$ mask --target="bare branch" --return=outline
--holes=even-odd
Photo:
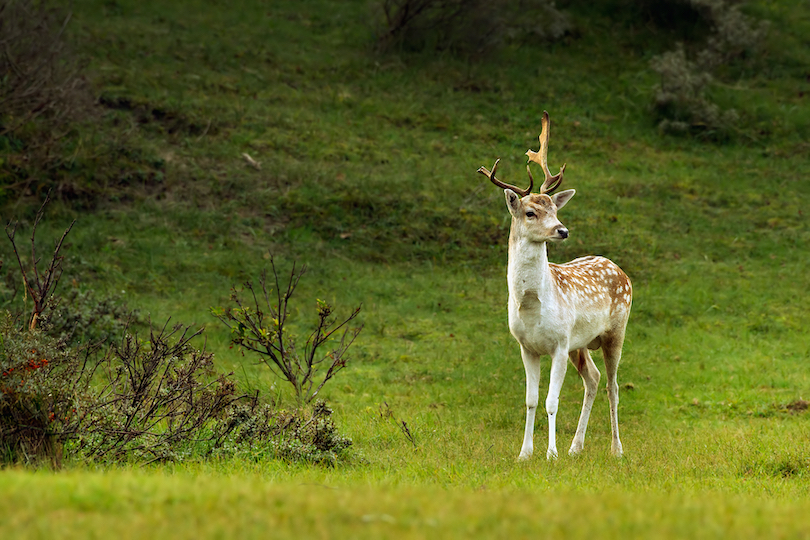
[[[5,231],[10,241],[21,272],[26,292],[31,298],[34,305],[30,318],[28,327],[32,330],[36,328],[38,320],[55,291],[62,274],[62,264],[64,257],[60,254],[66,238],[76,221],[74,219],[56,243],[54,250],[46,269],[41,273],[39,267],[40,260],[37,254],[36,233],[38,225],[43,217],[46,205],[50,202],[50,193],[48,193],[43,203],[37,212],[33,223],[31,237],[31,260],[29,264],[25,264],[18,250],[15,239],[18,223],[6,224]]]
[[[349,331],[347,325],[359,315],[360,307],[356,308],[348,317],[338,323],[332,316],[332,308],[319,300],[318,321],[311,332],[301,355],[297,350],[294,337],[288,332],[286,324],[290,313],[289,303],[293,294],[306,270],[306,266],[293,265],[288,277],[282,278],[273,258],[271,258],[271,267],[275,289],[273,296],[267,285],[267,271],[262,272],[260,279],[264,306],[259,306],[259,299],[252,284],[246,283],[244,287],[252,297],[254,309],[245,305],[235,288],[230,297],[237,307],[224,310],[212,310],[215,316],[231,329],[233,343],[251,352],[258,353],[262,362],[276,375],[280,374],[293,388],[299,405],[309,403],[332,377],[346,365],[345,353],[359,333],[362,327]],[[339,345],[329,353],[320,356],[319,349],[334,337],[339,330],[343,332]],[[262,309],[271,315],[270,320],[266,319]]]

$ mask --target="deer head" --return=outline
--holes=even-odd
[[[544,111],[541,124],[540,149],[537,153],[530,149],[526,153],[530,161],[541,165],[545,178],[539,193],[531,194],[534,180],[528,163],[527,170],[530,181],[529,188],[522,189],[498,180],[495,175],[499,159],[495,163],[491,171],[482,166],[478,171],[488,177],[492,183],[504,190],[508,209],[513,218],[513,231],[520,236],[528,238],[533,241],[562,240],[568,237],[568,231],[557,218],[557,211],[565,205],[575,193],[573,189],[553,194],[561,185],[565,168],[565,163],[557,175],[552,176],[547,165],[547,157],[550,122],[548,113]]]

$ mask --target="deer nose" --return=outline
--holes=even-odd
[[[557,229],[557,230],[558,235],[563,239],[565,239],[569,236],[569,232],[567,228],[562,227]]]

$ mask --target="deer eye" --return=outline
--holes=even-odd
[[[528,218],[532,218],[536,217],[536,215],[534,211],[528,211],[527,210],[526,215]]]

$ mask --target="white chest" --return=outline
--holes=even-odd
[[[547,276],[522,274],[515,273],[509,281],[510,288],[508,310],[510,331],[518,342],[524,347],[538,354],[551,354],[561,348],[569,351],[585,347],[610,327],[612,304],[606,296],[589,292],[586,294],[571,288],[564,289],[557,286],[557,280],[550,272]]]

